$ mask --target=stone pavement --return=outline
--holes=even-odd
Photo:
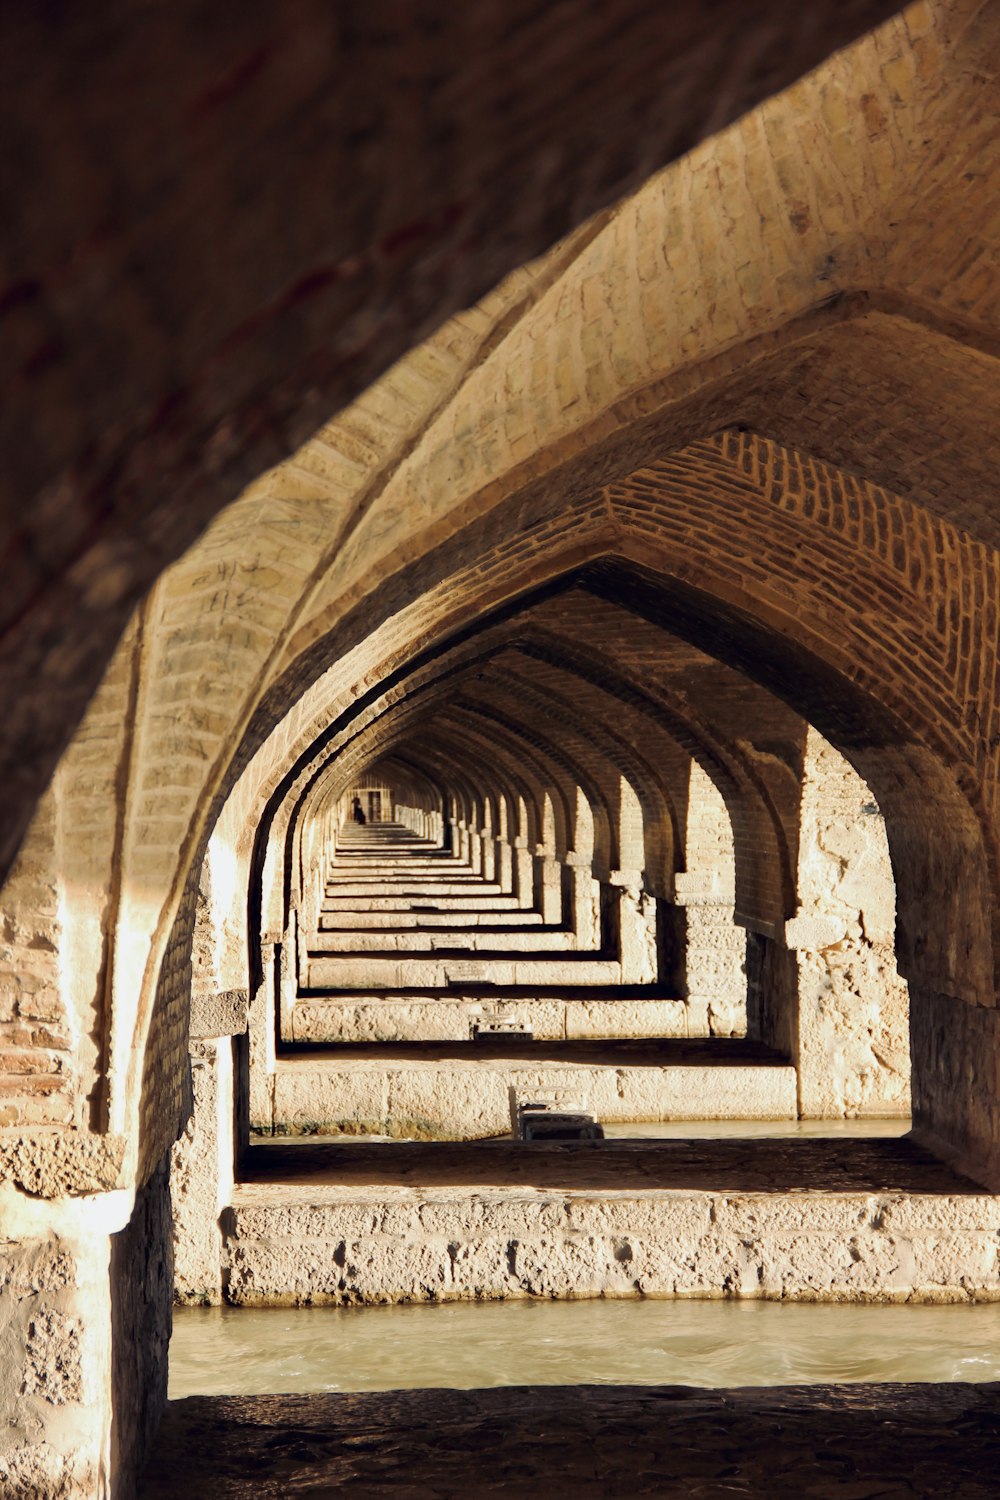
[[[1000,1385],[884,1385],[705,1390],[683,1387],[519,1387],[472,1391],[422,1390],[336,1395],[192,1398],[170,1404],[140,1494],[142,1500],[316,1500],[344,1495],[412,1500],[503,1495],[524,1500],[613,1500],[644,1496],[693,1500],[930,1500],[995,1500],[1000,1492]]]

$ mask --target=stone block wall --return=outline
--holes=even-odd
[[[18,1500],[131,1500],[148,1442],[166,1405],[167,1354],[172,1314],[172,1267],[167,1163],[163,1161],[137,1195],[126,1226],[117,1227],[124,1212],[121,1193],[63,1200],[47,1206],[57,1227],[39,1236],[0,1241],[0,1491]],[[12,1212],[8,1201],[5,1221],[27,1227],[46,1218],[45,1207]]]
[[[802,1115],[813,1117],[907,1114],[910,1104],[909,992],[895,962],[895,888],[883,817],[865,781],[815,731],[810,729],[805,753],[799,842],[797,915],[785,927],[786,943],[796,951],[798,988],[796,1056]]]
[[[110,1319],[109,1242],[107,1236],[59,1235],[52,1233],[35,1240],[0,1243],[0,1492],[14,1500],[29,1496],[44,1500],[105,1496],[110,1487],[109,1402]]]

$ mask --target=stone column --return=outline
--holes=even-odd
[[[689,1035],[743,1036],[747,1029],[746,932],[734,922],[734,902],[729,892],[715,886],[700,872],[691,875],[680,873],[675,878],[675,905],[683,910],[684,941],[683,988],[689,1011]]]
[[[486,829],[481,836],[481,871],[484,882],[493,883],[496,878],[496,869],[497,841],[494,837],[491,830]]]
[[[566,859],[570,881],[570,899],[573,928],[580,949],[598,950],[601,945],[601,911],[599,886],[593,876],[591,858],[570,852]]]
[[[275,943],[263,941],[261,947],[262,980],[249,1007],[248,1024],[249,1118],[253,1128],[270,1131],[273,1124],[273,1079],[276,1067],[275,1014],[277,999],[275,992]]]
[[[657,953],[656,904],[654,898],[643,890],[641,870],[611,870],[609,883],[613,889],[619,958],[621,965],[621,983],[626,984],[653,984],[657,977]]]
[[[111,1414],[111,1346],[110,1237],[107,1233],[72,1233],[68,1223],[64,1232],[0,1244],[0,1403],[6,1419],[0,1431],[0,1494],[13,1497],[102,1497],[110,1494]]]
[[[809,730],[804,761],[798,868],[798,910],[785,927],[785,941],[796,957],[798,1001],[795,1053],[799,1075],[800,1112],[805,1117],[905,1115],[909,1108],[909,1006],[907,986],[897,971],[894,952],[895,890],[883,818],[864,780],[815,730]]]
[[[166,1160],[137,1192],[98,1189],[118,1171],[113,1138],[87,1135],[68,1143],[20,1141],[20,1167],[7,1174],[0,1195],[4,1239],[0,1243],[0,1492],[17,1500],[123,1500],[132,1496],[144,1451],[166,1405],[167,1352],[171,1327],[170,1215]],[[32,1157],[50,1152],[54,1160],[40,1172],[31,1170],[30,1196],[14,1183]]]
[[[292,1031],[292,1014],[299,987],[299,931],[298,912],[292,907],[280,948],[277,980],[278,986],[277,998],[280,1020],[280,1036],[290,1038]],[[303,967],[308,963],[307,957],[303,956]]]
[[[515,884],[519,907],[524,910],[534,909],[535,904],[535,863],[534,858],[527,846],[527,839],[518,837],[514,843]]]
[[[223,1296],[223,1240],[219,1216],[230,1201],[235,1177],[236,1131],[233,1038],[246,1031],[248,1005],[245,991],[234,991],[192,998],[190,1053],[193,1089],[193,1109],[183,1134],[173,1148],[171,1166],[171,1195],[173,1207],[174,1299],[183,1303],[219,1304]]]
[[[543,920],[547,925],[560,926],[563,921],[563,868],[560,861],[552,857],[540,846],[536,853],[535,871]]]
[[[502,893],[511,893],[514,889],[514,863],[513,850],[506,839],[498,837],[496,843],[496,854],[495,879]]]

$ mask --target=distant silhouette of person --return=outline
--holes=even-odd
[[[355,822],[360,825],[364,825],[367,821],[366,816],[363,810],[360,797],[356,795],[353,800],[352,815]]]

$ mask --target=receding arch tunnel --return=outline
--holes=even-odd
[[[204,19],[182,1],[165,13],[17,21],[9,109],[45,102],[9,180],[31,169],[0,304],[14,368],[4,387],[12,482],[3,674],[0,973],[1,1348],[12,1410],[0,1446],[0,1489],[56,1496],[128,1497],[165,1403],[170,1306],[689,1297],[935,1303],[1000,1299],[997,1012],[1000,539],[996,517],[1000,328],[995,258],[997,9],[973,0],[759,9],[605,4],[567,28],[558,7],[408,7],[376,24],[306,3]],[[855,1405],[876,1435],[922,1399],[867,1393]],[[177,1488],[173,1421],[172,1410],[147,1485]],[[996,1458],[991,1396],[971,1426]],[[461,1450],[432,1412],[437,1461]],[[630,1448],[614,1481],[634,1493]],[[713,1123],[733,1138],[676,1134]],[[740,1461],[762,1442],[744,1423]]]
[[[246,1064],[266,1073],[250,1092],[269,1106],[251,1120],[257,1131],[415,1129],[439,1135],[496,1134],[498,1107],[470,1122],[425,1110],[422,1121],[321,1116],[315,1100],[282,1116],[282,1049],[292,1049],[289,1084],[305,1077],[302,1048],[375,1039],[408,1047],[445,1040],[430,1003],[434,992],[450,993],[446,1039],[456,1046],[487,1029],[484,1015],[549,1045],[558,1038],[591,1049],[607,1029],[605,1067],[614,1067],[614,1044],[679,1037],[742,1036],[794,1060],[799,1072],[782,1105],[770,1100],[761,1109],[881,1113],[908,1106],[907,986],[893,974],[894,889],[883,823],[870,788],[809,724],[770,691],[693,644],[690,612],[678,612],[683,635],[667,629],[673,599],[666,583],[612,559],[534,589],[444,640],[358,700],[298,758],[275,792],[255,834],[250,934],[252,985],[261,1000],[258,1031]],[[352,814],[376,782],[394,821],[407,829],[391,879],[445,866],[403,858],[416,832],[437,855],[449,855],[456,882],[478,876],[487,906],[447,920],[429,891],[409,890],[410,909],[379,920],[372,910],[355,912],[357,953],[350,952],[351,892],[363,852],[385,849],[386,828],[359,833]],[[841,886],[850,867],[869,864],[870,922],[819,912],[831,893],[818,881],[814,911],[801,898],[816,849],[801,847],[804,788],[809,787],[814,821],[852,797],[852,828],[839,855]],[[800,998],[800,976],[832,942],[841,982],[851,947],[871,980],[854,997],[857,1033],[845,1046],[866,1055],[866,1071],[834,1078],[827,1054],[837,1046]],[[784,936],[796,926],[805,936],[799,966]],[[490,923],[490,904],[500,898],[512,910]],[[533,1001],[557,1018],[529,1022]],[[343,886],[336,850],[347,837]],[[602,1017],[588,1033],[583,1010]]]

